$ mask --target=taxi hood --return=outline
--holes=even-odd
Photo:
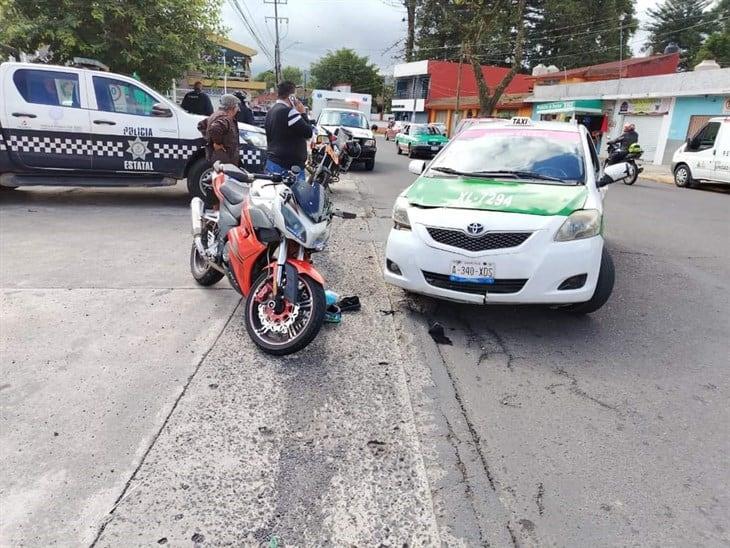
[[[498,180],[481,178],[420,177],[407,191],[405,195],[410,203],[417,206],[485,210],[548,216],[566,216],[583,207],[589,194],[585,185],[544,184],[531,182]]]

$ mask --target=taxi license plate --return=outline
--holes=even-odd
[[[493,263],[479,262],[473,262],[453,261],[451,265],[451,269],[449,277],[451,281],[462,282],[486,284],[494,284],[495,266]]]
[[[433,151],[437,151],[441,148],[437,146],[431,146],[431,150]]]

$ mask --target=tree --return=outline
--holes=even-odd
[[[714,59],[723,67],[730,67],[730,0],[722,0],[710,14],[710,20],[719,21],[721,29],[709,35],[700,49],[694,61],[696,64],[707,59]]]
[[[369,62],[368,58],[359,56],[352,50],[345,47],[334,52],[329,52],[323,57],[311,65],[311,75],[313,79],[313,87],[323,89],[331,89],[335,84],[346,83],[350,84],[354,92],[364,93],[379,95],[382,85],[382,79],[378,72],[377,67]]]
[[[567,69],[613,61],[619,59],[620,49],[624,58],[631,57],[630,37],[638,28],[633,0],[533,0],[527,4],[531,9],[526,21],[529,30],[526,35],[525,54],[526,63],[531,66],[541,63]]]
[[[414,55],[415,39],[416,20],[417,0],[402,0],[403,4],[406,9],[407,33],[405,49],[405,60],[409,62],[414,60],[413,55]]]
[[[137,0],[117,0],[106,2],[80,2],[76,0],[0,0],[0,42],[21,51],[32,52],[44,45],[49,46],[52,53],[51,62],[62,64],[78,56],[97,59],[110,67],[112,71],[128,74],[137,73],[143,81],[160,89],[168,89],[172,80],[181,77],[187,70],[199,68],[206,54],[212,55],[216,48],[208,43],[208,35],[225,33],[220,21],[220,0],[157,0],[153,2],[141,2]]]
[[[303,75],[302,70],[296,67],[291,66],[283,67],[282,74],[283,80],[290,81],[297,85],[302,84],[303,80]]]
[[[255,77],[255,81],[265,82],[267,90],[274,88],[276,85],[276,78],[275,74],[273,70],[269,69],[260,73]]]
[[[706,11],[710,0],[666,0],[656,8],[647,9],[647,13],[652,21],[646,26],[650,34],[644,48],[650,48],[656,53],[661,53],[669,43],[676,43],[680,49],[680,69],[688,70],[692,62],[697,56],[706,36],[710,33],[719,30],[719,23],[713,20]]]

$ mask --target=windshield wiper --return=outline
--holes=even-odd
[[[538,180],[554,181],[564,183],[569,181],[555,177],[544,175],[537,172],[522,170],[490,170],[467,172],[461,171],[448,167],[432,167],[431,170],[454,175],[477,177],[498,177],[521,178],[526,178]]]

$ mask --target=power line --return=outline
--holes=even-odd
[[[232,6],[239,16],[247,29],[258,46],[260,50],[273,65],[274,61],[273,57],[267,47],[261,39],[255,29],[253,24],[249,20],[244,13],[238,1],[239,0],[228,0],[230,5]]]

